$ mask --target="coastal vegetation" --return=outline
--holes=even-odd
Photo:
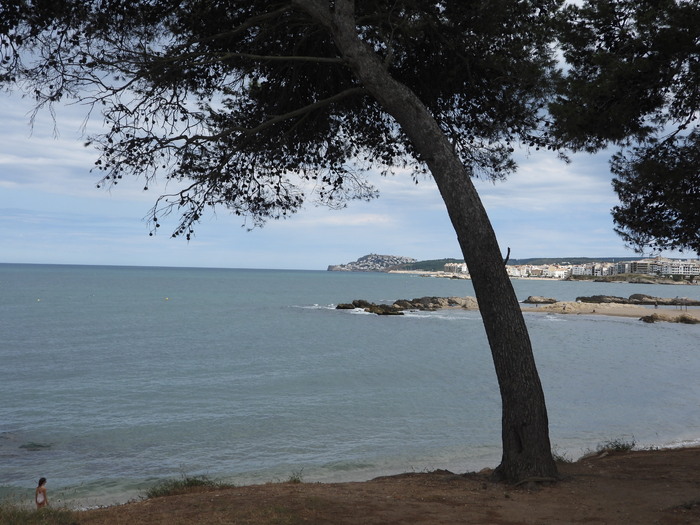
[[[69,509],[48,507],[40,510],[33,509],[25,505],[21,505],[9,502],[2,502],[0,505],[0,523],[8,525],[78,525],[79,523],[76,519],[75,512]]]
[[[145,494],[146,498],[153,498],[170,496],[195,492],[206,491],[232,487],[233,485],[215,481],[206,476],[191,476],[183,474],[181,478],[165,480],[148,489]]]
[[[634,438],[629,439],[619,438],[613,438],[615,439],[610,439],[599,444],[596,450],[596,454],[607,453],[612,453],[629,452],[635,449],[636,445]]]

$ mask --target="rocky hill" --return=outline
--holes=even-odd
[[[327,271],[352,271],[375,272],[382,272],[398,266],[417,262],[416,259],[401,256],[387,255],[370,254],[359,258],[355,261],[344,264],[336,265],[330,265]]]

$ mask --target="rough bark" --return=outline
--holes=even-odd
[[[500,250],[489,219],[467,170],[454,151],[447,137],[429,111],[413,92],[390,75],[375,53],[364,44],[357,34],[352,0],[337,0],[331,13],[327,3],[316,0],[296,0],[298,4],[329,29],[341,54],[359,81],[398,123],[412,142],[418,154],[426,162],[441,193],[471,275],[492,354],[502,399],[502,430],[503,454],[501,463],[495,473],[498,478],[511,482],[520,482],[527,479],[556,478],[557,470],[552,457],[545,400],[535,363],[529,336],[517,298],[507,275]]]

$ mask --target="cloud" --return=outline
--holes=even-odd
[[[610,177],[605,154],[595,155],[575,156],[571,164],[567,164],[551,156],[540,156],[522,161],[519,171],[506,181],[493,183],[480,181],[477,185],[483,200],[487,208],[509,209],[536,213],[558,211],[563,212],[593,206],[598,208],[602,206],[611,208],[617,201],[610,183]]]
[[[126,201],[137,201],[143,203],[155,200],[156,196],[143,191],[143,185],[134,180],[122,185],[114,197],[107,188],[98,189],[97,184],[101,177],[100,171],[91,172],[98,153],[93,147],[85,147],[84,113],[86,109],[81,106],[58,106],[55,123],[48,111],[41,112],[30,126],[31,101],[14,95],[5,95],[7,103],[3,100],[1,116],[3,125],[0,129],[0,187],[4,190],[19,190],[37,195],[58,195],[99,200],[108,200],[115,198]],[[89,130],[96,131],[101,127],[94,122]]]
[[[331,211],[326,211],[321,215],[314,217],[305,214],[303,218],[296,222],[295,226],[305,225],[304,224],[316,226],[331,226],[347,228],[375,226],[376,227],[385,227],[395,225],[396,221],[393,217],[387,215],[367,213],[363,213],[355,214],[351,212],[340,215]]]

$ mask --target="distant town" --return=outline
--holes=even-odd
[[[650,258],[641,258],[626,260],[580,261],[533,264],[507,264],[506,271],[513,278],[538,278],[561,279],[597,277],[609,277],[619,275],[643,275],[687,280],[691,280],[700,275],[700,259],[671,259],[658,256]],[[415,259],[400,256],[369,254],[349,263],[329,266],[328,271],[398,272],[408,272],[439,273],[444,277],[469,278],[469,271],[466,262],[453,259],[446,259],[420,262]]]
[[[518,278],[536,277],[558,279],[565,279],[578,276],[589,276],[600,277],[627,274],[636,274],[675,277],[673,276],[687,277],[700,275],[700,261],[670,259],[659,257],[630,261],[608,262],[595,262],[580,264],[532,265],[507,265],[506,270],[511,277]],[[466,264],[454,265],[448,264],[444,268],[444,272],[469,273]]]

